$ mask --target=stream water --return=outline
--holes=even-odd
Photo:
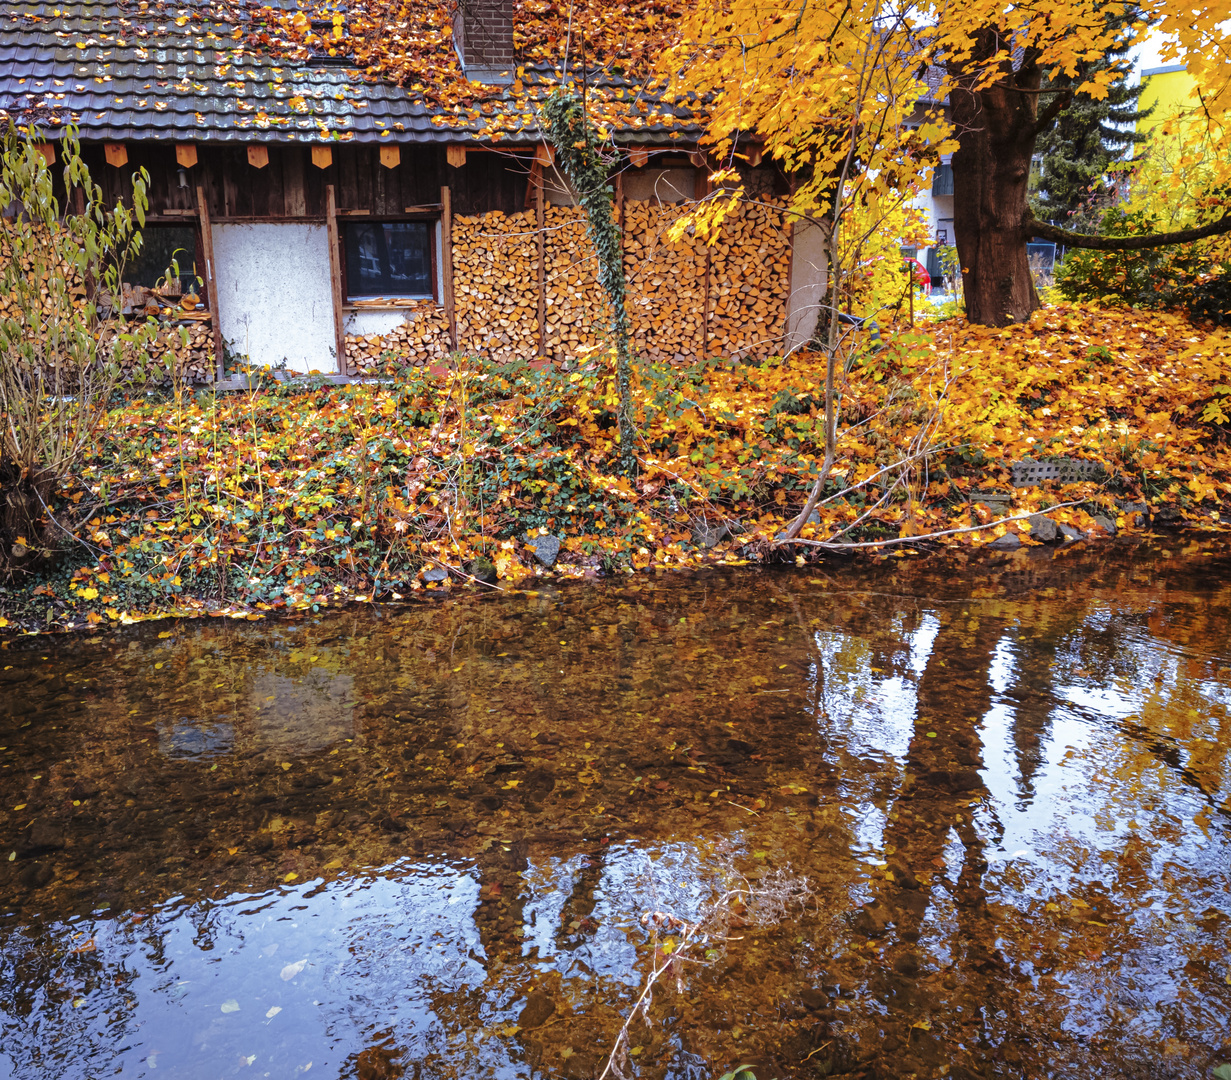
[[[732,882],[766,888],[805,878],[811,895],[766,923],[748,917],[711,932],[657,984],[647,1019],[631,1025],[626,1071],[643,1077],[708,1078],[747,1062],[759,1077],[1204,1077],[1231,1057],[1231,559],[1172,545],[1064,551],[941,572],[908,560],[866,569],[706,572],[327,614],[301,621],[156,623],[74,639],[8,639],[0,655],[0,1075],[25,1078],[164,1077],[596,1077],[655,957],[645,911],[694,920]]]

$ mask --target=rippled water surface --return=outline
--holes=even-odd
[[[724,887],[786,871],[807,878],[813,898],[772,925],[729,926],[658,983],[646,1023],[632,1025],[627,1070],[642,1077],[708,1078],[745,1061],[769,1077],[1206,1077],[1231,1055],[1231,777],[1231,564],[1224,556],[1172,547],[1010,559],[994,572],[916,566],[665,577],[328,615],[307,622],[154,624],[84,640],[8,640],[0,657],[0,1074],[18,1077],[595,1077],[654,959],[643,912],[693,918]]]

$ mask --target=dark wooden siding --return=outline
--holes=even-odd
[[[269,147],[269,163],[259,170],[248,163],[246,146],[198,146],[198,164],[187,171],[188,187],[182,187],[173,144],[127,144],[128,164],[120,170],[106,164],[100,144],[82,148],[92,174],[109,202],[130,200],[132,174],[141,167],[149,173],[150,215],[176,217],[175,211],[196,211],[196,186],[203,186],[213,220],[322,220],[325,215],[325,185],[335,184],[338,210],[366,210],[378,216],[401,216],[407,207],[438,203],[442,184],[451,186],[454,213],[470,215],[496,210],[511,212],[524,210],[529,174],[530,156],[508,152],[469,151],[465,165],[456,169],[446,164],[444,147],[402,146],[400,164],[391,170],[381,165],[377,146],[338,146],[332,148],[333,165],[321,171],[312,164],[309,147]]]

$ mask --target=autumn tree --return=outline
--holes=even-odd
[[[735,134],[754,132],[785,168],[800,177],[793,208],[803,214],[824,213],[843,159],[839,146],[854,148],[853,163],[874,178],[869,187],[883,187],[881,176],[903,184],[901,169],[915,170],[923,153],[935,155],[945,131],[923,127],[910,153],[883,135],[895,131],[850,90],[849,53],[855,40],[871,31],[885,44],[878,56],[899,69],[876,91],[875,104],[889,117],[908,115],[925,90],[915,78],[931,67],[944,75],[929,96],[947,100],[954,139],[955,229],[968,316],[975,322],[998,326],[1022,320],[1040,305],[1027,263],[1027,241],[1036,234],[1076,247],[1165,246],[1231,230],[1231,216],[1183,232],[1127,238],[1089,237],[1036,221],[1028,204],[1030,168],[1039,140],[1077,92],[1101,101],[1119,76],[1116,66],[1091,63],[1131,44],[1142,23],[1123,26],[1124,6],[1097,0],[1028,0],[1020,4],[981,0],[940,8],[922,4],[815,4],[792,0],[734,0],[717,12],[700,4],[682,27],[683,44],[664,55],[664,67],[679,89],[709,94],[708,134],[716,148],[730,147]],[[1212,139],[1227,140],[1228,74],[1219,60],[1231,43],[1225,2],[1176,13],[1160,0],[1142,6],[1143,18],[1160,18],[1162,31],[1175,34],[1175,55],[1186,60],[1200,87]],[[1061,92],[1045,93],[1044,81],[1064,75],[1077,84]]]
[[[715,192],[673,230],[677,236],[686,228],[712,243],[720,238],[722,221],[745,195],[737,165],[745,153],[750,129],[763,141],[764,148],[796,181],[790,209],[796,229],[819,228],[825,241],[827,276],[817,341],[827,357],[824,399],[824,457],[805,506],[787,530],[784,539],[794,539],[818,501],[835,463],[837,438],[836,377],[850,350],[850,327],[837,319],[866,266],[876,260],[878,242],[904,228],[905,212],[929,171],[931,158],[947,149],[941,116],[918,111],[919,92],[915,71],[918,49],[906,17],[886,3],[788,7],[775,0],[738,0],[728,7],[700,7],[684,28],[681,43],[663,59],[663,67],[677,95],[720,86],[709,98],[709,140],[721,164],[710,179]]]
[[[0,204],[9,208],[0,228],[0,293],[7,298],[0,322],[0,567],[10,574],[44,566],[56,557],[74,529],[52,513],[59,487],[78,470],[103,427],[125,360],[140,374],[147,367],[157,326],[152,320],[128,321],[119,310],[104,312],[104,298],[121,295],[123,264],[140,253],[148,177],[142,169],[133,180],[132,208],[109,206],[81,157],[75,130],[68,130],[58,149],[64,168],[59,186],[33,131],[10,128],[0,136]],[[81,212],[64,214],[62,206],[71,204],[80,196]]]

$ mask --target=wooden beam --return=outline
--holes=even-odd
[[[443,210],[444,203],[430,203],[404,207],[404,213],[409,214],[429,214],[438,213]]]
[[[263,145],[256,144],[247,146],[247,158],[250,165],[255,168],[261,169],[267,166],[269,162],[269,152],[267,147]]]
[[[443,300],[446,316],[449,322],[451,343],[454,350],[458,348],[454,295],[452,246],[452,217],[450,188],[446,185],[441,188],[441,222],[442,234]]]
[[[128,161],[127,149],[123,143],[117,143],[109,142],[104,145],[105,159],[108,164],[118,168],[123,167]]]
[[[455,168],[460,168],[465,165],[467,151],[466,147],[458,145],[449,145],[446,150],[446,158],[449,165]]]
[[[648,163],[649,155],[647,150],[640,148],[636,148],[629,151],[629,159],[631,164],[637,168],[642,168]]]
[[[225,376],[225,362],[220,320],[219,302],[212,239],[212,229],[208,205],[203,186],[198,185],[196,189],[202,244],[202,253],[205,265],[205,278],[207,302],[210,310],[217,379],[221,382]]]
[[[326,189],[327,219],[327,240],[329,247],[330,270],[333,314],[338,373],[342,375],[347,375],[343,305],[340,238],[337,220],[337,210],[334,184],[327,184]]]
[[[546,291],[545,287],[546,253],[545,212],[544,187],[541,182],[535,186],[536,227],[537,241],[537,314],[539,331],[538,352],[539,357],[546,357]]]
[[[178,165],[186,169],[194,167],[197,163],[198,159],[198,153],[196,145],[192,143],[178,143],[176,146],[176,157]]]
[[[43,157],[48,167],[54,166],[56,155],[54,145],[46,142],[36,144],[36,148]]]
[[[313,146],[311,150],[311,159],[314,166],[322,170],[329,168],[332,163],[332,151],[330,147],[324,146]]]
[[[542,167],[540,162],[536,159],[532,164],[530,172],[524,205],[527,208],[535,204],[536,196],[536,192],[542,190]]]
[[[379,159],[382,166],[389,169],[393,169],[398,167],[400,163],[400,148],[396,145],[381,145],[379,153]]]

